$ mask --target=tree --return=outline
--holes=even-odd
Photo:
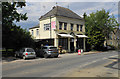
[[[118,24],[114,16],[112,16],[114,15],[110,16],[109,12],[107,12],[103,9],[99,11],[98,10],[94,13],[92,13],[88,16],[85,15],[85,14],[84,12],[85,17],[84,16],[85,20],[86,30],[86,35],[87,33],[88,37],[90,37],[88,40],[88,44],[92,45],[94,48],[95,49],[99,50],[102,46],[103,48],[103,46],[105,39],[106,38],[110,38],[108,37],[111,32],[115,30],[114,29],[117,25],[118,27]]]
[[[25,30],[21,28],[14,23],[19,22],[21,21],[19,20],[26,20],[28,19],[27,14],[28,13],[22,14],[23,13],[18,13],[17,9],[20,8],[27,6],[25,4],[25,2],[2,2],[2,23],[3,21],[2,26],[2,44],[3,42],[2,47],[3,47],[7,49],[10,48],[15,49],[26,46],[29,46],[34,43],[33,38],[32,40],[30,33]]]

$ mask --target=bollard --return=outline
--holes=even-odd
[[[78,49],[78,55],[81,55],[81,51],[82,50]]]

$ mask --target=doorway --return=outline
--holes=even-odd
[[[71,38],[70,41],[70,51],[73,52],[74,52],[74,38]]]

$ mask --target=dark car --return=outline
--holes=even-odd
[[[15,57],[22,57],[23,59],[30,58],[36,58],[36,54],[34,50],[35,49],[29,48],[24,48],[20,49],[20,50],[15,52]]]
[[[37,50],[36,51],[37,56],[40,56],[45,58],[49,57],[53,57],[57,58],[59,54],[58,51],[57,47],[53,46],[42,46],[44,47],[40,47],[42,48]]]

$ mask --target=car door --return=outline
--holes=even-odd
[[[43,56],[44,51],[42,46],[39,50],[40,57],[41,56]]]
[[[21,48],[19,55],[20,53],[20,57],[22,57],[25,50],[23,47],[22,50]]]
[[[43,55],[46,53],[47,53],[48,49],[48,47],[43,47],[43,49],[42,47]]]

